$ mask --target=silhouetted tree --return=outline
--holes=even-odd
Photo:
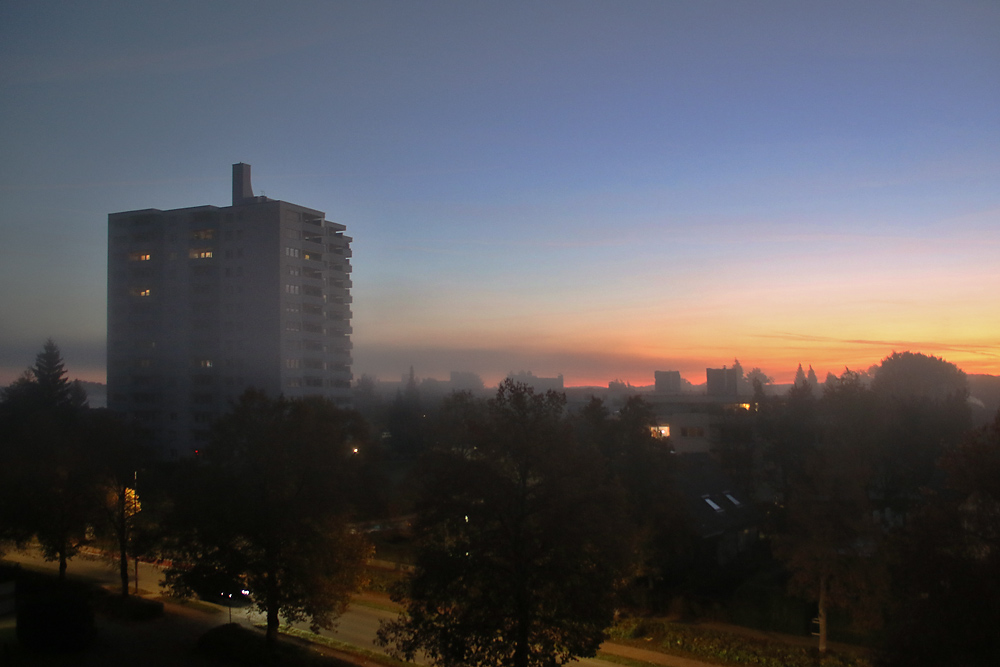
[[[653,436],[653,428],[658,424],[654,412],[641,396],[632,395],[616,413],[612,414],[600,399],[594,398],[575,416],[576,431],[580,443],[594,447],[603,455],[609,482],[624,489],[628,519],[636,535],[633,569],[634,576],[646,580],[647,589],[652,590],[656,582],[662,579],[676,557],[688,546],[682,500],[673,487],[672,478],[675,467],[669,440]]]
[[[71,405],[73,396],[72,385],[67,378],[65,366],[58,347],[51,338],[45,342],[42,351],[38,353],[34,366],[30,369],[38,385],[39,390],[46,401],[52,407],[62,407]]]
[[[882,361],[875,374],[871,389],[879,402],[881,418],[875,481],[879,508],[902,518],[920,500],[921,488],[932,483],[936,473],[936,463],[948,445],[956,445],[971,426],[971,414],[968,404],[968,387],[965,374],[954,365],[939,358],[910,352],[894,353]]]
[[[945,664],[963,667],[982,667],[995,664],[1000,651],[1000,546],[1000,415],[999,411],[993,424],[969,435],[962,444],[948,449],[940,463],[947,482],[938,490],[925,490],[926,502],[899,534],[894,569],[897,599],[892,615],[886,662],[890,666],[920,667]]]
[[[35,365],[4,391],[0,411],[0,445],[3,449],[4,472],[0,481],[0,511],[8,540],[22,541],[30,534],[36,535],[46,559],[59,561],[59,577],[64,579],[68,562],[87,539],[87,530],[93,518],[96,506],[95,477],[95,459],[87,453],[81,432],[81,421],[86,411],[85,395],[67,380],[65,366],[58,348],[50,338],[36,357]]]
[[[754,367],[746,374],[746,380],[753,392],[755,383],[759,383],[763,387],[774,383],[774,378],[767,375],[758,367]]]
[[[309,618],[313,628],[330,627],[362,580],[362,564],[371,552],[364,539],[348,525],[354,474],[367,429],[358,413],[342,410],[324,398],[274,399],[252,390],[243,394],[232,410],[216,424],[210,445],[205,449],[203,462],[193,468],[191,486],[175,499],[179,510],[174,525],[180,533],[173,548],[179,562],[189,565],[171,570],[167,580],[180,591],[189,591],[213,579],[248,588],[253,601],[266,616],[268,642],[276,641],[280,614],[291,622]]]
[[[827,385],[819,407],[821,418],[815,445],[805,451],[801,467],[796,470],[790,484],[784,528],[774,542],[774,551],[791,573],[790,582],[794,592],[816,602],[818,608],[819,650],[825,653],[827,646],[827,610],[832,607],[849,609],[856,627],[879,626],[882,606],[886,600],[887,573],[881,551],[883,532],[873,516],[869,495],[873,434],[870,425],[875,402],[857,375],[847,371],[838,381]]]
[[[808,371],[806,375],[806,381],[814,394],[818,391],[819,384],[818,379],[814,370],[810,364]]]
[[[418,458],[426,446],[426,437],[427,423],[419,389],[417,385],[413,368],[411,366],[409,376],[403,391],[398,392],[388,411],[386,427],[390,435],[390,446],[392,451],[399,456],[412,460]]]
[[[395,595],[406,609],[397,621],[382,624],[378,643],[411,660],[420,651],[436,665],[510,665],[517,667],[560,664],[595,653],[612,618],[616,586],[625,570],[630,542],[621,535],[623,502],[617,489],[608,483],[599,452],[578,443],[563,415],[565,396],[551,392],[541,396],[525,385],[506,380],[484,411],[462,408],[469,421],[454,429],[455,440],[444,442],[433,453],[417,523],[419,546],[416,570],[405,589]]]
[[[818,402],[800,366],[797,380],[783,399],[770,399],[757,392],[753,401],[756,406],[755,427],[764,466],[761,481],[774,500],[772,518],[777,521],[776,528],[780,528],[782,509],[786,507],[793,483],[803,470],[810,451],[814,449],[819,439],[819,411]]]
[[[152,451],[144,444],[143,435],[135,426],[126,422],[122,417],[103,409],[90,411],[83,423],[84,436],[89,453],[98,462],[95,480],[100,497],[99,512],[95,519],[95,529],[98,536],[110,540],[119,570],[122,597],[129,593],[129,578],[128,561],[130,556],[138,558],[143,550],[140,529],[142,504],[137,487],[138,474],[153,462]]]

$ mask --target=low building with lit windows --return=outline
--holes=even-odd
[[[231,207],[202,206],[170,210],[145,209],[108,215],[108,407],[134,419],[153,433],[166,456],[187,456],[205,443],[211,423],[228,408],[229,401],[251,386],[275,396],[323,395],[343,404],[349,401],[351,377],[351,238],[345,235],[346,226],[326,220],[324,212],[252,194],[249,164],[235,164]]]

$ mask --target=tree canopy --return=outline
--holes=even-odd
[[[466,400],[453,411],[460,421],[432,455],[416,528],[420,539],[416,570],[405,589],[395,595],[406,609],[398,620],[382,625],[378,640],[396,654],[411,660],[419,651],[436,664],[448,666],[509,664],[519,667],[565,663],[577,657],[594,655],[612,618],[615,592],[628,560],[630,542],[624,534],[623,500],[616,487],[608,483],[599,452],[578,443],[565,417],[563,394],[537,394],[525,385],[506,380],[485,407]]]
[[[173,527],[178,537],[173,549],[179,561],[190,565],[171,570],[167,580],[180,591],[193,591],[215,580],[221,586],[247,588],[254,603],[267,616],[267,638],[276,640],[280,613],[287,621],[310,619],[314,628],[331,626],[362,581],[362,566],[371,551],[364,539],[348,523],[358,451],[366,436],[363,420],[354,412],[341,409],[325,398],[275,399],[253,390],[243,394],[231,411],[217,423],[202,461],[196,461],[189,479],[190,487],[176,498],[178,510]]]
[[[38,354],[34,365],[2,392],[0,404],[0,442],[4,463],[0,477],[0,540],[22,543],[33,534],[37,538],[47,559],[60,561],[60,578],[65,576],[67,564],[87,538],[87,531],[93,517],[96,493],[94,478],[97,461],[87,452],[84,423],[87,412],[85,395],[79,387],[68,380],[65,365],[57,345],[49,338]]]

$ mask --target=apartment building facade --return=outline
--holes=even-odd
[[[235,164],[231,207],[202,206],[171,210],[145,209],[108,215],[108,406],[148,428],[167,457],[190,455],[206,443],[212,422],[228,409],[230,401],[250,387],[290,397],[322,395],[341,403],[349,402],[351,377],[351,240],[344,225],[326,220],[323,211],[253,195],[249,164]]]

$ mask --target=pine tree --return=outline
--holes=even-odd
[[[38,353],[34,366],[30,369],[34,377],[44,401],[50,407],[61,407],[71,405],[71,384],[66,377],[67,373],[59,348],[50,337],[45,343],[42,351]]]

